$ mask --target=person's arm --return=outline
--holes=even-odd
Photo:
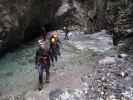
[[[38,49],[35,56],[35,64],[36,66],[38,62],[38,58],[39,54]]]
[[[61,45],[61,42],[59,38],[57,38],[57,42]]]
[[[50,52],[48,50],[48,62],[49,68],[51,66],[50,57]]]

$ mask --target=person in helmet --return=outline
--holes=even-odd
[[[56,54],[60,56],[61,55],[60,50],[61,42],[58,36],[57,37],[57,32],[53,32],[51,39],[52,39],[51,42],[52,43],[54,43],[54,46],[56,50]],[[53,36],[53,40],[52,38]],[[55,39],[54,40],[54,38],[55,38]]]
[[[57,42],[57,33],[56,32],[52,32],[50,38],[50,47],[49,49],[50,53],[50,57],[53,64],[54,60],[57,61],[57,54],[56,50]]]
[[[49,51],[48,42],[43,40],[40,40],[38,41],[39,47],[36,52],[35,61],[36,69],[38,70],[39,76],[39,90],[41,90],[43,85],[43,73],[45,69],[46,75],[46,83],[49,83],[50,71],[49,73],[50,66],[50,62]]]

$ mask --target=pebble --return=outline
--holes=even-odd
[[[132,100],[133,100],[132,96],[130,95],[131,93],[132,82],[133,78],[130,73],[133,73],[133,69],[132,64],[125,60],[118,60],[121,58],[111,57],[105,57],[104,59],[100,60],[99,61],[96,69],[96,73],[94,77],[94,79],[92,79],[93,83],[92,85],[93,89],[94,90],[89,92],[95,93],[94,94],[97,99],[95,100],[100,100],[100,98],[107,98],[103,100]],[[92,97],[87,98],[89,99]],[[131,80],[126,80],[129,79]],[[128,99],[127,98],[128,95]],[[111,95],[112,94],[114,95]]]

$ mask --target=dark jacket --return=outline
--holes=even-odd
[[[50,62],[49,51],[45,49],[39,48],[36,53],[35,62],[36,66],[36,69],[39,69],[37,67],[41,67],[39,66],[43,67],[40,69],[44,69],[44,67],[49,66],[50,68]]]

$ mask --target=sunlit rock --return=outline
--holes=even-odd
[[[104,64],[102,65],[108,64],[112,64],[116,62],[116,59],[113,57],[106,57],[98,62],[100,63],[98,64]]]

